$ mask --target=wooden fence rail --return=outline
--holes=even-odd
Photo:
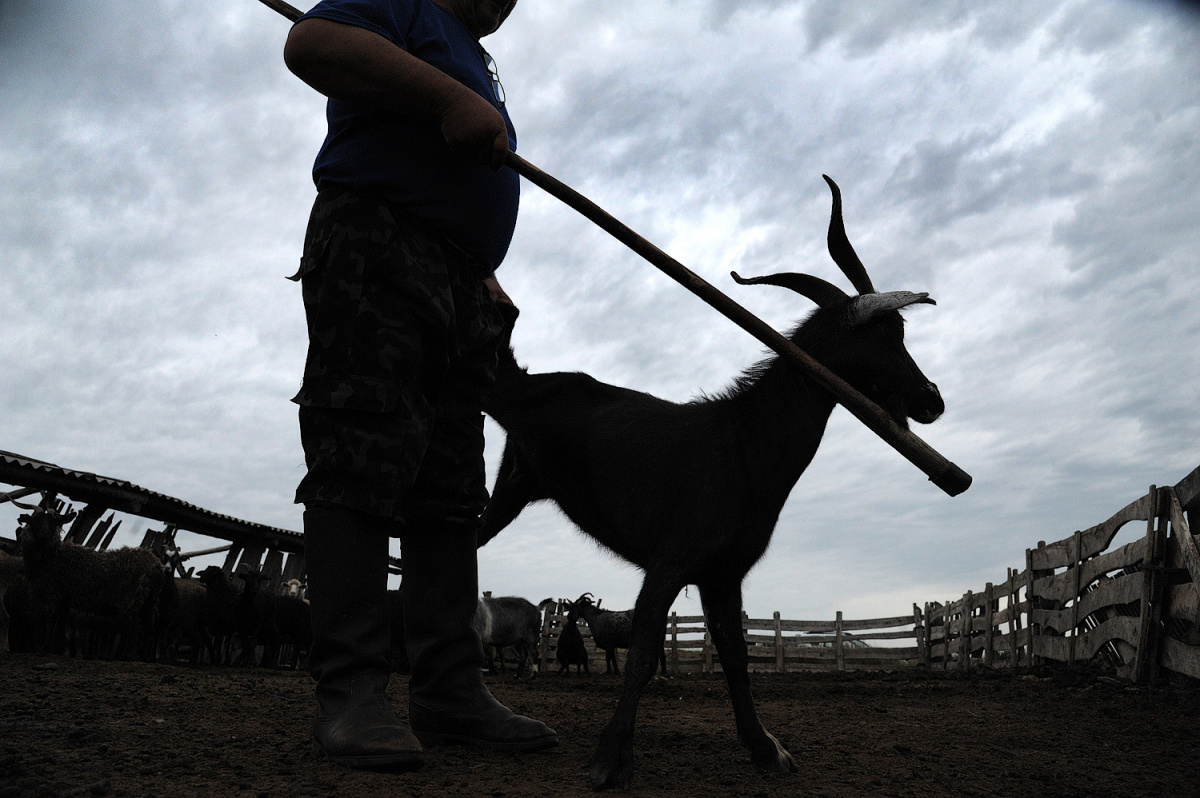
[[[783,620],[777,611],[770,619],[756,619],[743,615],[743,627],[748,646],[749,670],[757,672],[790,672],[833,669],[840,670],[887,669],[917,664],[920,621],[920,610],[914,607],[914,615],[862,620],[846,620],[839,611],[835,620]],[[706,628],[704,616],[681,616],[673,612],[668,619],[664,647],[668,671],[672,673],[721,672],[719,658]],[[566,620],[566,606],[561,602],[545,609],[539,652],[546,668],[555,662],[556,642]],[[586,623],[579,621],[579,628],[589,653],[589,667],[604,669],[605,654],[596,648]],[[872,645],[868,641],[906,641],[909,645]],[[618,650],[618,664],[624,666],[623,652]]]

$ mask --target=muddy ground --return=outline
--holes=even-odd
[[[1165,682],[1135,689],[1093,672],[1061,672],[1051,675],[958,675],[909,671],[889,674],[755,675],[754,687],[763,724],[797,757],[800,772],[788,775],[757,773],[737,741],[724,682],[719,675],[657,677],[644,697],[635,744],[637,771],[632,796],[1073,796],[1200,796],[1200,688]],[[616,702],[621,681],[613,676],[561,677],[550,673],[530,682],[503,676],[486,677],[494,693],[515,710],[545,720],[558,731],[563,744],[546,754],[508,755],[448,747],[429,751],[425,769],[411,774],[364,773],[338,767],[309,756],[310,680],[299,672],[74,660],[15,654],[0,662],[0,796],[344,796],[423,795],[569,797],[595,794],[587,787],[587,764],[593,745]],[[405,677],[397,675],[389,689],[398,707],[405,708]]]

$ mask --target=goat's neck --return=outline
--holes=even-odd
[[[739,387],[729,397],[736,409],[730,416],[741,427],[738,431],[748,445],[747,450],[755,453],[755,458],[772,461],[781,478],[794,484],[816,453],[835,403],[831,394],[805,375],[791,362],[775,357],[750,370],[742,379]],[[815,357],[813,343],[793,339]]]

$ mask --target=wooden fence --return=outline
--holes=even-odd
[[[810,670],[860,670],[923,666],[935,669],[1020,668],[1056,662],[1071,665],[1101,659],[1123,677],[1138,683],[1148,681],[1159,669],[1200,679],[1200,553],[1189,522],[1200,509],[1200,471],[1199,467],[1174,487],[1155,487],[1102,523],[1063,539],[1027,550],[1024,569],[1008,569],[1005,581],[968,592],[956,601],[914,605],[912,615],[849,621],[839,612],[834,620],[812,621],[783,620],[777,611],[772,619],[743,618],[751,671],[780,673]],[[702,617],[671,614],[664,642],[669,673],[719,672],[720,664]],[[539,651],[545,669],[554,670],[556,640],[565,620],[565,604],[546,608]],[[1111,550],[1107,549],[1124,526],[1135,522],[1145,523],[1144,537]],[[603,669],[604,652],[596,650],[586,624],[579,622],[593,669]]]
[[[1146,494],[1101,523],[1060,540],[1027,550],[1024,570],[1009,569],[1006,580],[952,602],[926,604],[921,614],[929,621],[922,626],[919,661],[934,668],[1025,667],[1057,662],[1072,665],[1099,659],[1136,684],[1146,682],[1161,670],[1200,679],[1200,552],[1190,526],[1200,508],[1200,471],[1199,467],[1174,487],[1151,487]],[[1137,521],[1145,525],[1145,536],[1109,551],[1109,547],[1123,527]]]
[[[743,615],[743,627],[748,646],[749,670],[757,672],[792,672],[810,670],[845,670],[890,669],[918,663],[919,618],[913,615],[863,620],[845,620],[839,611],[835,620],[783,620],[777,611],[771,619],[754,619]],[[683,616],[671,613],[663,643],[668,673],[713,673],[722,669],[703,616]],[[556,642],[566,620],[565,603],[545,609],[539,653],[545,669],[555,670]],[[593,672],[605,672],[605,652],[596,648],[586,623],[579,621],[579,628],[589,653],[589,666]],[[882,647],[867,641],[905,641],[908,645]],[[624,667],[624,651],[618,650],[618,663]]]

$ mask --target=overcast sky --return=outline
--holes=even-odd
[[[929,291],[939,304],[906,310],[908,349],[946,399],[944,418],[915,432],[974,477],[972,489],[952,499],[841,408],[835,410],[819,453],[786,504],[769,551],[745,582],[746,609],[754,617],[813,618],[895,616],[929,600],[951,600],[1024,566],[1024,549],[1103,521],[1154,484],[1173,484],[1200,464],[1200,16],[1191,5],[1145,0],[1040,0],[981,3],[928,0],[682,0],[634,3],[522,0],[502,31],[484,41],[497,60],[524,157],[585,194],[780,330],[809,313],[812,303],[782,288],[735,286],[728,276],[804,270],[851,289],[823,249],[830,202],[822,172],[841,184],[848,233],[879,290]],[[304,470],[293,404],[307,346],[298,286],[292,282],[314,193],[309,168],[324,134],[323,99],[286,71],[280,54],[290,23],[255,0],[95,3],[0,0],[0,449],[138,484],[218,512],[299,531],[293,491]],[[518,358],[535,371],[575,370],[677,401],[719,391],[764,354],[762,345],[566,207],[526,182],[515,240],[499,276],[523,312],[514,339]],[[481,589],[538,599],[593,593],[612,609],[632,605],[641,578],[547,506],[532,508],[481,553]],[[489,467],[498,460],[504,433],[488,424]],[[117,543],[136,543],[144,526],[129,518]],[[11,537],[16,511],[0,507],[0,533]],[[694,589],[675,608],[699,613]],[[180,535],[186,550],[212,543]]]

